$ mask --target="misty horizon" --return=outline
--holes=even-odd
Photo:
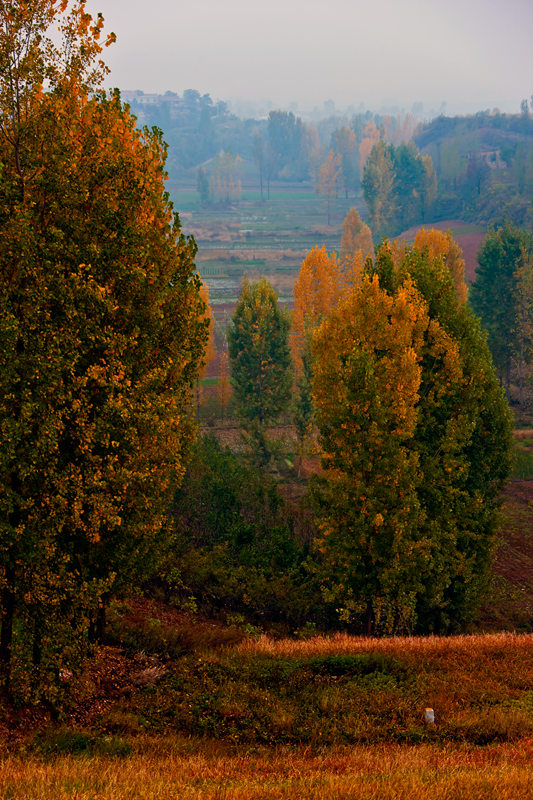
[[[104,13],[105,29],[117,33],[117,43],[104,53],[111,72],[105,86],[155,93],[193,88],[237,107],[257,103],[305,114],[331,100],[341,110],[352,106],[377,111],[384,109],[410,111],[417,103],[429,112],[445,108],[449,116],[496,108],[506,113],[519,113],[521,100],[531,96],[533,85],[530,32],[533,28],[533,4],[528,0],[512,0],[504,5],[494,0],[474,0],[467,4],[454,0],[444,4],[422,0],[407,0],[402,4],[386,0],[378,7],[355,0],[331,0],[326,9],[318,0],[274,0],[263,6],[232,0],[223,5],[210,0],[199,0],[193,5],[176,5],[167,0],[153,0],[149,13],[125,0],[91,0],[88,11]]]

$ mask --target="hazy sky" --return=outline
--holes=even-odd
[[[215,99],[270,99],[272,106],[287,106],[294,100],[302,110],[331,99],[340,107],[363,104],[375,111],[384,104],[409,109],[414,102],[422,101],[427,108],[439,108],[444,101],[448,113],[499,107],[503,111],[519,111],[520,100],[533,94],[533,0],[335,0],[189,0],[152,0],[144,4],[135,0],[87,0],[91,11],[103,12],[107,29],[117,33],[117,43],[105,53],[112,71],[108,85],[148,92],[183,91],[186,87],[209,93]]]

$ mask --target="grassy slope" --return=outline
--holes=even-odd
[[[217,646],[216,626],[205,621],[194,634],[194,622],[162,606],[146,604],[145,616],[152,619],[151,649],[166,648],[179,627],[190,650],[179,658],[149,657],[146,652],[127,657],[115,648],[104,648],[76,691],[85,695],[77,710],[65,714],[62,728],[50,728],[25,738],[25,747],[0,759],[0,797],[15,800],[64,800],[102,800],[196,798],[206,800],[271,800],[278,798],[356,798],[360,800],[396,798],[451,800],[494,798],[508,800],[533,798],[530,766],[533,750],[533,636],[499,635],[442,639],[410,639],[368,640],[342,636],[300,642],[244,639],[240,644]],[[433,706],[437,723],[430,728],[423,724],[425,706]],[[141,624],[142,603],[136,603],[130,618]]]

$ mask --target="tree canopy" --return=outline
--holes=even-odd
[[[478,255],[478,265],[470,296],[473,307],[480,317],[488,332],[488,340],[494,360],[503,381],[509,389],[513,359],[519,351],[520,343],[523,339],[523,325],[528,323],[523,314],[523,295],[521,291],[527,274],[531,272],[531,258],[533,254],[533,235],[510,223],[506,222],[503,226],[490,230],[485,239]],[[531,319],[531,311],[526,316]]]
[[[245,279],[227,335],[234,402],[236,410],[246,427],[258,437],[258,444],[262,451],[262,457],[266,458],[264,432],[267,425],[278,418],[288,407],[292,382],[292,371],[288,338],[290,323],[289,315],[279,307],[276,293],[266,279],[251,284]]]
[[[97,88],[106,71],[100,59],[103,18],[92,19],[83,4],[37,0],[33,4],[3,3],[0,8],[0,164],[0,433],[3,445],[1,455],[0,585],[2,609],[0,656],[5,687],[15,680],[17,690],[43,692],[53,699],[58,690],[59,668],[75,665],[109,597],[140,577],[154,555],[171,493],[181,479],[194,425],[190,415],[191,388],[202,359],[208,323],[194,266],[195,244],[184,238],[164,188],[165,147],[157,130],[141,132],[117,95],[108,97]],[[62,46],[56,44],[58,27],[63,32]]]

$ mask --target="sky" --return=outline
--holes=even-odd
[[[332,99],[338,109],[363,106],[376,111],[384,107],[408,110],[416,103],[451,114],[496,108],[517,113],[522,99],[533,94],[533,0],[362,0],[190,0],[150,0],[149,4],[129,0],[88,0],[87,7],[91,12],[103,12],[107,31],[114,30],[118,42],[106,51],[106,60],[112,71],[106,85],[126,90],[140,89],[147,93],[193,89],[210,94],[214,100],[264,102],[271,108],[313,109]]]

